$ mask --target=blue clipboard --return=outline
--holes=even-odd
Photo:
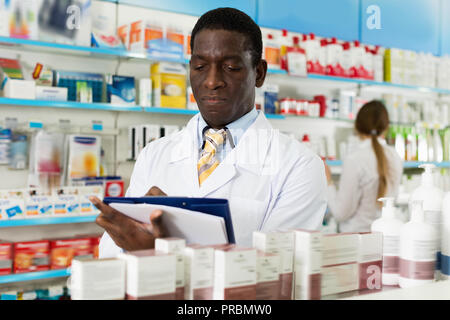
[[[180,208],[199,212],[224,218],[227,235],[229,243],[235,244],[235,239],[231,216],[229,208],[228,199],[208,198],[171,197],[158,197],[152,196],[150,197],[104,197],[103,202],[109,205],[111,203],[128,203],[133,204],[146,203],[156,205],[162,205]]]

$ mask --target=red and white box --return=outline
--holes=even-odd
[[[12,253],[13,243],[4,241],[0,241],[0,275],[7,275],[12,273],[13,265]]]
[[[299,300],[320,300],[321,296],[321,280],[322,258],[322,234],[318,231],[301,230],[297,229],[295,232],[295,243],[294,266],[294,299]]]
[[[13,247],[14,257],[14,273],[24,273],[38,271],[46,271],[50,269],[50,245],[48,240],[42,240],[40,241],[34,241],[20,242],[14,243]]]
[[[188,246],[184,249],[185,271],[185,300],[213,300],[214,260],[214,250],[212,247],[193,244]]]
[[[255,231],[253,234],[253,246],[257,249],[269,253],[279,254],[280,258],[280,285],[279,300],[291,300],[293,297],[293,268],[294,246],[294,231],[265,232]]]
[[[155,241],[155,250],[163,252],[169,254],[174,254],[176,257],[176,300],[184,300],[185,290],[185,273],[184,266],[185,268],[184,259],[184,250],[186,246],[186,240],[179,238],[157,238]]]
[[[214,300],[255,300],[256,296],[256,249],[250,248],[240,248],[233,246],[215,250],[214,285],[214,291],[213,296]]]
[[[121,253],[117,257],[126,262],[126,296],[127,300],[174,300],[176,296],[176,255],[163,253],[163,252],[152,249]]]
[[[123,300],[125,297],[125,286],[126,262],[120,259],[112,258],[110,259],[73,259],[71,269],[71,289],[71,300]]]
[[[105,197],[123,197],[125,193],[124,185],[124,181],[122,180],[118,180],[113,179],[109,180],[105,180],[105,186],[104,184],[105,192]]]
[[[61,269],[70,267],[73,259],[76,257],[83,258],[93,258],[92,241],[90,237],[86,237],[82,238],[68,238],[64,239],[50,240],[50,253],[51,251],[50,268],[53,269]]]
[[[368,232],[366,233],[359,233],[359,249],[358,253],[359,275],[359,289],[362,290],[364,289],[377,290],[381,289],[382,279],[383,239],[383,234],[379,232],[372,233]]]
[[[256,300],[278,300],[279,295],[280,277],[279,279],[280,257],[278,254],[267,253],[257,250],[257,275],[256,296]]]
[[[356,290],[359,288],[358,256],[359,242],[359,235],[351,233],[340,233],[338,234],[325,234],[322,238],[323,245],[322,264],[321,293],[322,296]]]

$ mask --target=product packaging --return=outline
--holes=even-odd
[[[85,186],[83,187],[78,187],[80,206],[80,214],[83,215],[95,215],[99,213],[101,212],[92,204],[92,202],[88,199],[93,196],[94,196],[102,200],[104,195],[104,190],[102,186]]]
[[[293,277],[294,243],[294,231],[263,232],[255,231],[253,234],[253,247],[264,252],[269,253],[278,254],[280,257],[280,287],[279,300],[291,300],[293,296]]]
[[[436,228],[425,222],[423,206],[423,200],[415,200],[411,202],[411,220],[402,227],[400,238],[399,284],[401,288],[411,287],[433,282],[435,278],[436,261],[438,244],[438,234]]]
[[[299,46],[299,37],[294,37],[294,47],[287,47],[287,68],[290,75],[303,76],[307,76],[307,66],[306,53],[304,49]]]
[[[26,190],[18,189],[14,190],[0,190],[0,220],[13,219],[21,219],[25,218],[25,196]]]
[[[117,15],[116,13],[117,5],[118,4],[99,1],[92,1],[92,20],[91,43],[92,47],[107,48],[125,49],[125,47],[122,43],[120,38],[116,35]]]
[[[300,230],[296,228],[295,232],[294,276],[294,299],[299,300],[320,300],[321,296],[321,278],[322,256],[322,234],[317,231]]]
[[[13,243],[0,240],[0,276],[3,275],[7,275],[12,273],[13,261],[13,253],[12,249],[13,247]]]
[[[54,70],[53,73],[54,82],[56,87],[64,87],[68,89],[68,100],[70,101],[87,102],[102,103],[104,76],[102,74],[79,72],[66,71]]]
[[[151,79],[147,78],[143,79],[139,79],[138,85],[139,95],[139,105],[142,107],[151,107],[152,103],[152,83]]]
[[[193,94],[192,88],[190,85],[187,90],[187,109],[190,110],[199,110],[198,107],[198,105]]]
[[[21,99],[30,99],[32,100],[36,99],[36,90],[34,81],[25,80],[7,79],[7,80],[4,86],[3,93],[4,97],[8,98]]]
[[[153,250],[142,250],[140,251],[126,252],[118,254],[118,258],[126,262],[126,298],[129,300],[175,300],[176,268],[176,255],[168,254]]]
[[[272,254],[257,250],[257,264],[256,271],[257,275],[256,294],[256,300],[276,300],[279,298],[280,276],[279,278],[280,260],[280,256],[277,254]]]
[[[124,260],[111,258],[113,259],[73,259],[71,269],[71,284],[70,288],[72,300],[123,300],[125,296],[126,268],[126,264]]]
[[[116,104],[134,106],[136,103],[136,96],[135,81],[134,77],[130,77],[113,75],[106,77],[107,91],[107,102],[112,104]]]
[[[339,233],[341,234],[329,234],[323,235],[322,275],[321,282],[321,293],[323,296],[356,290],[359,288],[358,257],[358,251],[359,245],[358,238],[358,234]]]
[[[410,210],[412,210],[412,201],[423,201],[423,210],[425,222],[435,228],[438,237],[437,250],[437,261],[436,266],[437,270],[440,270],[441,239],[442,233],[441,234],[442,222],[442,204],[444,193],[435,183],[433,174],[436,167],[434,164],[423,164],[418,167],[425,169],[422,174],[420,186],[413,191],[410,196],[409,205]],[[438,271],[435,277],[438,277]]]
[[[115,179],[109,179],[109,177],[105,177],[107,178],[104,181],[104,188],[105,192],[104,196],[107,197],[122,197],[125,195],[124,182],[122,178],[118,177]]]
[[[27,168],[27,156],[28,152],[27,135],[13,135],[12,138],[10,152],[10,159],[9,168],[16,170],[23,170]]]
[[[187,300],[213,300],[214,261],[214,250],[212,247],[193,244],[186,246],[184,250],[185,274],[185,294],[184,298]]]
[[[164,62],[156,63],[151,66],[151,75],[153,90],[153,107],[163,107],[185,109],[186,107],[186,70],[184,66],[180,64]]]
[[[186,240],[179,238],[157,238],[155,241],[155,250],[158,251],[169,254],[174,254],[176,257],[176,300],[184,300],[185,286],[185,272],[184,268],[185,266],[183,253],[186,245]]]
[[[93,255],[91,242],[91,238],[86,237],[84,238],[71,238],[54,240],[50,240],[50,254],[51,252],[50,267],[52,269],[61,269],[71,267],[72,261],[75,257],[82,258],[93,258]]]
[[[366,289],[373,290],[377,290],[381,289],[382,281],[383,245],[383,234],[380,232],[375,232],[373,233],[367,232],[358,234],[359,240],[358,260],[359,268],[359,289],[362,290]]]
[[[68,97],[68,89],[63,87],[56,87],[40,86],[36,86],[35,89],[35,97],[37,100],[56,101],[67,101]]]
[[[0,165],[6,164],[10,164],[11,152],[12,133],[11,129],[5,129],[1,130],[0,128]]]
[[[396,218],[396,211],[394,205],[395,198],[391,197],[392,198],[381,198],[378,200],[384,202],[381,218],[374,221],[371,226],[371,232],[380,232],[383,236],[383,243],[382,252],[383,256],[382,265],[382,285],[398,285],[399,269],[399,256],[400,236],[400,232],[403,225],[402,221]]]
[[[6,21],[8,21],[9,29],[9,34],[5,35],[14,38],[37,40],[39,33],[38,23],[39,7],[37,1],[23,0],[8,0],[10,1],[5,1],[3,5],[6,12]]]
[[[78,188],[74,187],[64,187],[60,188],[56,188],[52,190],[52,194],[54,211],[53,212],[55,216],[72,216],[79,215],[80,211],[80,204],[78,192]]]
[[[56,42],[71,45],[89,47],[91,43],[92,20],[91,13],[92,0],[82,0],[62,2],[58,0],[47,0],[45,1],[39,0],[39,12],[35,17],[38,22],[39,30],[39,40],[47,42]]]
[[[255,300],[256,296],[256,268],[257,262],[256,249],[244,248],[238,248],[234,246],[224,246],[223,248],[215,249],[214,284],[214,291],[213,296],[214,300]]]
[[[99,176],[100,164],[101,137],[95,136],[69,135],[67,141],[68,139],[68,178],[71,179],[86,177],[92,177]]]
[[[442,229],[441,250],[441,278],[446,280],[450,278],[450,192],[447,192],[443,200],[442,213],[443,213],[442,218]]]
[[[51,195],[47,192],[41,189],[32,188],[27,191],[25,195],[25,216],[30,218],[37,217],[48,216],[53,214],[53,203]]]
[[[274,38],[273,34],[269,33],[264,37],[263,57],[267,62],[269,70],[270,69],[279,69],[281,68],[280,59],[280,47],[276,40]]]
[[[50,255],[49,241],[45,240],[40,241],[36,241],[18,242],[14,243],[13,249],[14,253],[14,273],[24,273],[38,271],[44,271],[49,270],[50,266]]]
[[[278,113],[279,106],[278,105],[278,100],[279,86],[274,84],[265,84],[262,88],[262,89],[264,93],[264,109],[263,109],[266,114],[274,114]]]

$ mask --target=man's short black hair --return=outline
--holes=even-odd
[[[262,47],[263,49],[261,31],[259,27],[253,20],[253,19],[243,12],[237,9],[225,7],[226,8],[218,8],[207,12],[200,17],[192,30],[190,43],[192,53],[194,49],[194,42],[196,34],[203,29],[214,30],[219,30],[236,31],[246,36],[248,41],[248,46],[252,56],[253,66],[255,66],[262,60]]]

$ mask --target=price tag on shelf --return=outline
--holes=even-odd
[[[59,119],[59,128],[62,130],[69,130],[71,125],[71,121],[68,119]]]
[[[34,129],[42,129],[43,127],[43,123],[38,121],[30,121],[29,124],[29,128]]]
[[[18,125],[18,119],[16,118],[12,118],[8,117],[6,118],[5,119],[5,127],[11,129],[15,129]]]
[[[103,131],[103,126],[102,121],[94,120],[92,122],[92,130],[97,131]]]

